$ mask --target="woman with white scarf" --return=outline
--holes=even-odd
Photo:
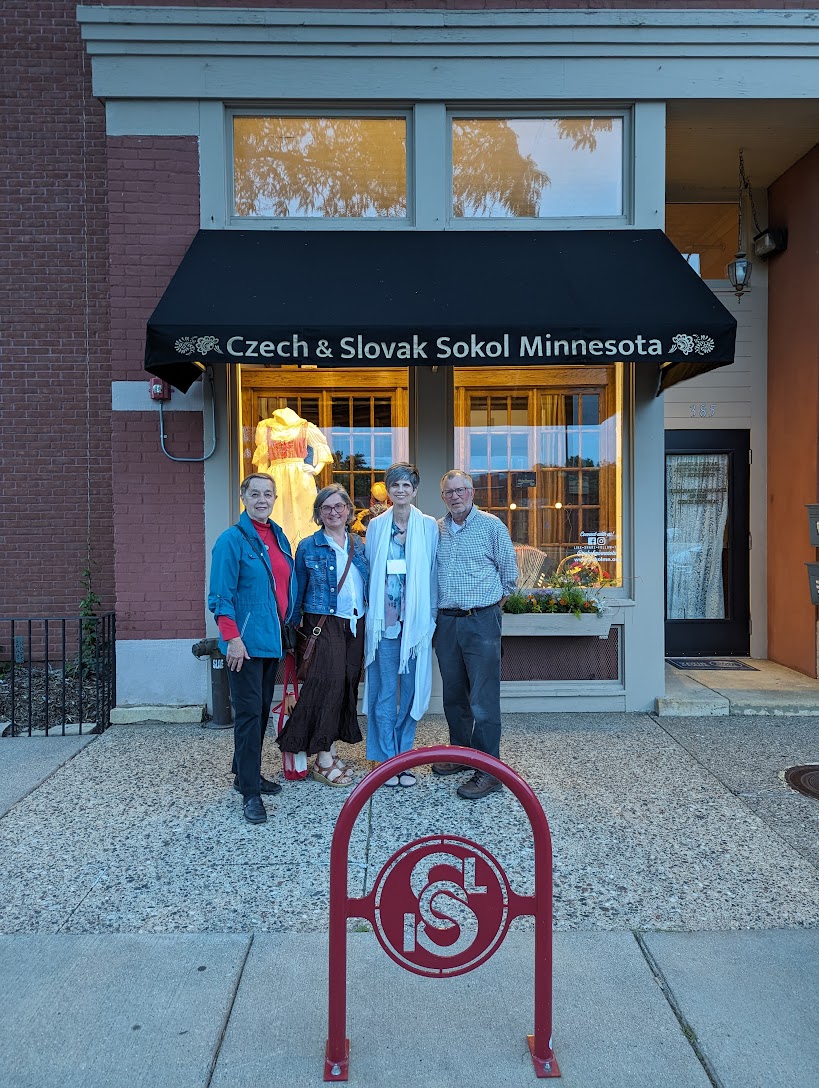
[[[370,521],[366,536],[366,555],[370,565],[369,604],[366,616],[365,649],[366,680],[365,703],[368,718],[366,754],[369,759],[380,762],[412,748],[417,725],[428,707],[431,689],[432,644],[437,608],[437,580],[436,557],[439,532],[437,522],[413,506],[420,479],[417,469],[409,463],[396,463],[387,470],[384,481],[393,507]],[[417,783],[413,771],[405,771],[388,779],[385,786],[412,786]]]

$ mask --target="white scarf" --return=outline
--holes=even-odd
[[[399,664],[399,673],[407,673],[411,657],[416,659],[415,691],[411,716],[418,722],[428,707],[431,690],[431,641],[435,626],[430,591],[432,557],[429,553],[424,515],[416,507],[411,507],[406,539],[405,552],[407,566]],[[385,628],[385,599],[386,569],[394,515],[391,509],[370,522],[367,528],[367,550],[370,564],[369,597],[366,616],[365,665],[373,662]]]

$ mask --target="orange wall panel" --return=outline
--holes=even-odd
[[[810,602],[805,563],[816,559],[816,551],[809,546],[805,504],[819,501],[819,144],[775,182],[769,192],[769,225],[788,228],[788,249],[771,259],[769,269],[768,385],[768,579],[769,658],[813,677],[817,676],[817,610]]]

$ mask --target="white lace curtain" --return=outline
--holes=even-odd
[[[723,553],[728,512],[728,481],[729,459],[727,454],[669,454],[666,459],[667,592],[666,619],[725,619],[725,594],[723,580]]]

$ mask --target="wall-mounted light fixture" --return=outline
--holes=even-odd
[[[755,257],[766,259],[784,251],[787,247],[787,230],[783,228],[769,228],[755,235],[753,242],[753,252]]]
[[[746,192],[750,206],[755,232],[752,245],[753,256],[766,260],[787,248],[787,230],[783,228],[768,228],[761,230],[759,225],[750,181],[745,172],[743,149],[739,149],[738,206],[738,243],[735,258],[726,266],[726,272],[739,301],[750,282],[753,264],[746,254],[744,211]]]

